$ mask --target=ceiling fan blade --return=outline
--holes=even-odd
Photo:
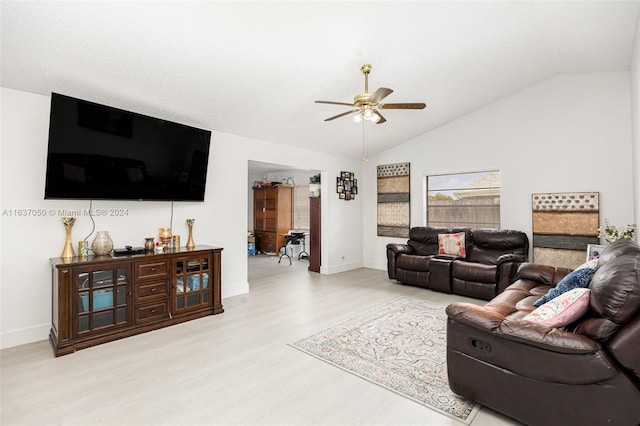
[[[376,110],[375,113],[376,114],[379,116],[379,120],[375,123],[377,124],[381,124],[385,122],[387,122],[386,121],[385,117],[381,114],[379,110]]]
[[[340,105],[351,106],[356,106],[352,103],[335,102],[331,101],[315,101],[315,103],[326,104]]]
[[[374,103],[378,103],[383,99],[393,92],[393,90],[388,88],[381,87],[376,90],[376,91],[372,93],[368,100],[369,102]]]
[[[378,105],[379,108],[388,109],[423,109],[427,106],[426,105],[425,103],[392,103],[388,104],[384,104]]]
[[[360,110],[358,109],[354,109],[334,116],[328,118],[323,121],[330,121],[347,115],[356,112]]]

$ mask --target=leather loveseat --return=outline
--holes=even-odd
[[[491,301],[482,306],[465,303],[457,303],[447,306],[447,354],[449,385],[456,394],[479,403],[530,425],[619,425],[632,426],[640,424],[640,246],[628,240],[622,240],[608,246],[601,254],[596,270],[589,283],[585,304],[586,313],[577,311],[577,319],[569,318],[570,323],[559,328],[523,318],[535,309],[533,303],[561,280],[570,270],[535,264],[522,264],[518,272],[519,279]]]
[[[521,231],[509,230],[431,227],[415,227],[410,230],[408,243],[404,244],[391,243],[387,245],[388,276],[403,283],[440,291],[489,300],[501,292],[514,281],[518,266],[522,263],[528,261],[529,243],[527,235]],[[460,234],[464,234],[464,256],[460,257],[439,254],[439,235]]]

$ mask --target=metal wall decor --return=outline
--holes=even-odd
[[[408,238],[410,227],[410,163],[406,163],[390,164],[377,166],[377,235],[395,237]]]
[[[587,248],[589,244],[599,244],[598,230],[599,224],[599,192],[573,192],[571,193],[532,193],[533,259],[535,263],[571,268],[575,268],[584,262]]]
[[[336,190],[338,194],[340,199],[349,200],[353,200],[358,192],[357,181],[354,176],[353,172],[342,171],[340,175],[337,178],[337,183]]]

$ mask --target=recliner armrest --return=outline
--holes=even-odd
[[[401,254],[414,254],[415,250],[410,246],[406,244],[393,243],[389,243],[388,245],[387,243],[387,249],[390,250],[396,254],[396,255]]]
[[[388,243],[387,246],[387,263],[388,275],[389,279],[396,279],[396,258],[401,254],[415,254],[415,249],[407,244],[392,243]]]
[[[505,305],[494,305],[489,308],[468,303],[456,303],[448,305],[446,311],[449,318],[480,330],[491,333],[495,336],[554,352],[569,354],[587,354],[594,353],[601,349],[601,345],[588,337],[522,319],[506,319],[506,315],[512,314],[513,309]]]
[[[471,303],[460,302],[451,304],[446,307],[446,312],[449,318],[450,318],[478,329],[491,333],[498,328],[505,319],[504,315],[492,309],[488,309],[483,306],[479,306]]]
[[[509,319],[504,321],[499,328],[498,333],[504,338],[540,348],[546,350],[559,353],[570,354],[588,354],[595,353],[603,348],[599,343],[586,336],[565,331],[538,323],[522,319]]]

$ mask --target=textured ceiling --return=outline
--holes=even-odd
[[[375,154],[558,73],[628,70],[640,6],[640,1],[432,2],[237,2],[1,2],[1,85],[5,87],[46,95],[56,92],[205,128],[358,158],[361,154],[363,129],[349,117],[325,123],[322,119],[346,111],[348,107],[314,104],[314,100],[352,101],[354,95],[364,90],[364,79],[358,68],[364,63],[371,63],[370,92],[383,85],[394,90],[386,102],[427,102],[427,109],[415,111],[386,110],[387,123],[367,127],[370,155]]]

